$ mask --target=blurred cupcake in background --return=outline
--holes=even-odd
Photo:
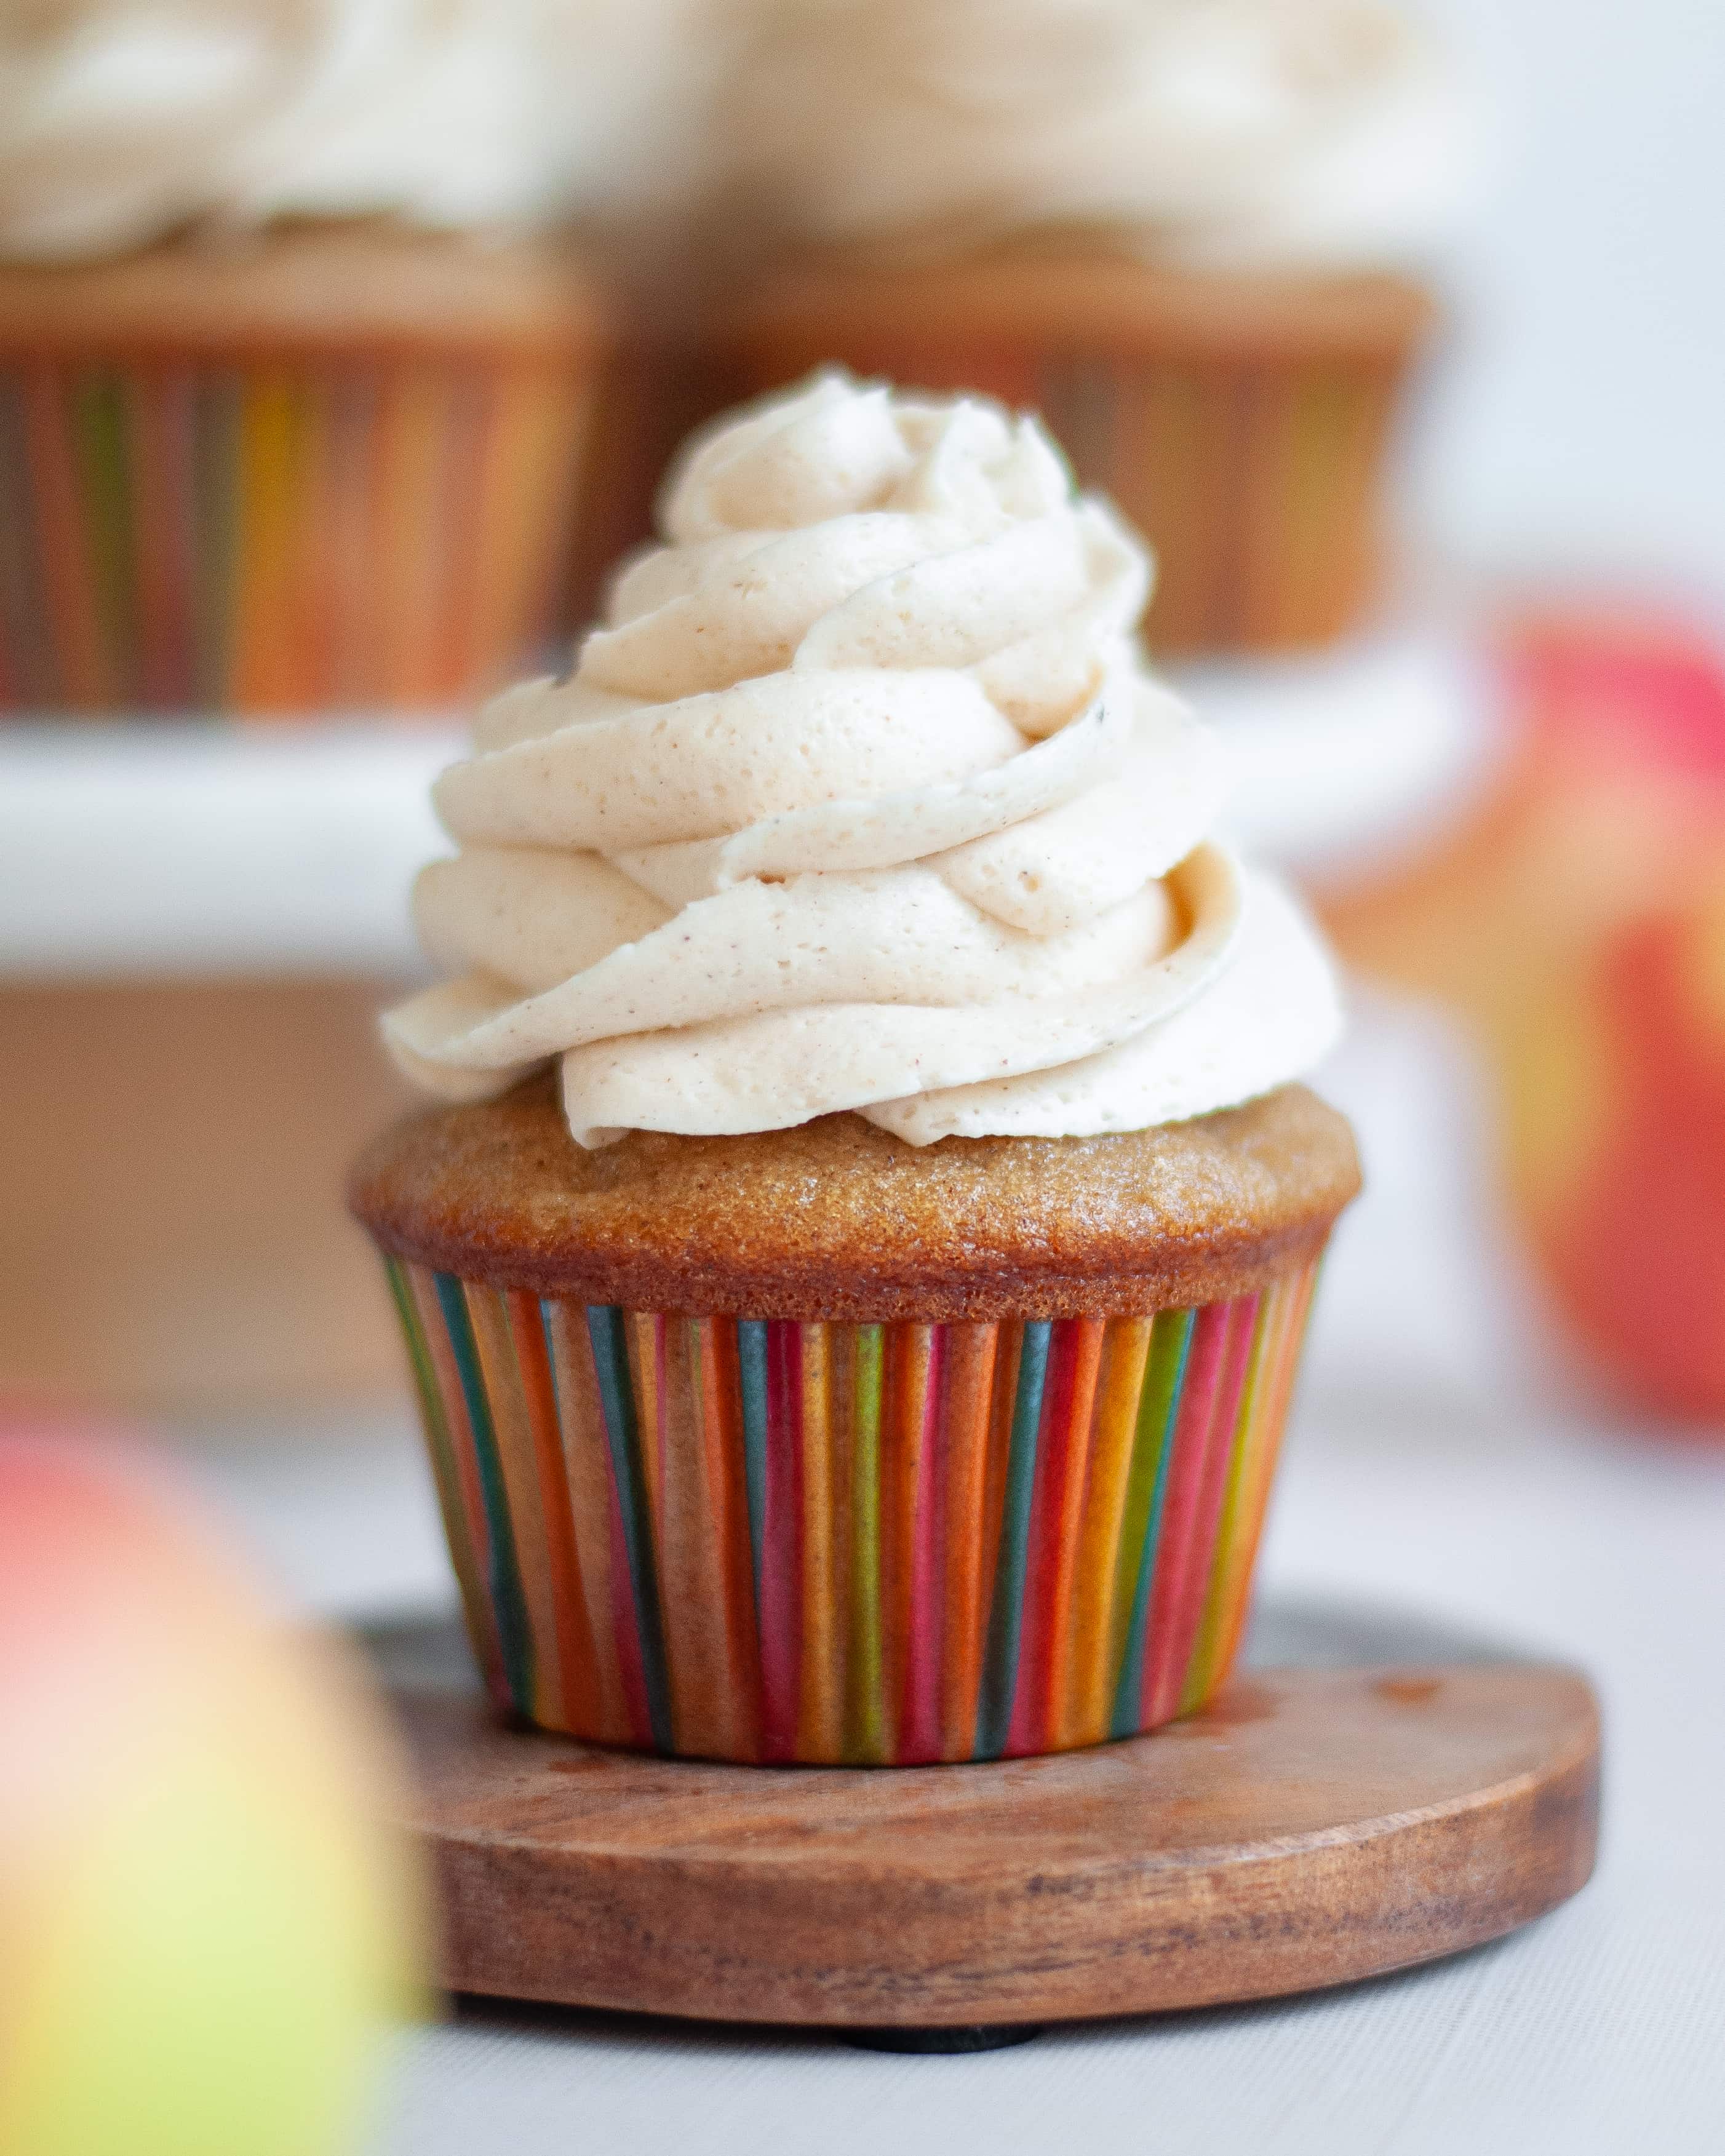
[[[0,29],[0,709],[259,712],[445,706],[518,665],[554,628],[593,389],[612,340],[609,301],[563,228],[579,196],[585,136],[569,90],[573,8],[547,0],[179,0],[142,12],[106,0],[46,7],[9,0]]]
[[[1153,542],[1160,567],[1148,634],[1162,654],[1318,646],[1346,633],[1369,608],[1381,577],[1380,475],[1399,396],[1436,315],[1426,266],[1474,189],[1479,131],[1465,88],[1426,33],[1381,0],[768,0],[726,109],[730,216],[752,239],[757,263],[718,329],[740,392],[768,390],[829,359],[937,389],[967,385],[1043,410],[1085,484],[1106,489]]]
[[[583,148],[570,183],[583,208],[583,231],[608,266],[619,317],[585,454],[565,606],[565,626],[577,631],[603,609],[606,584],[619,556],[650,536],[655,498],[671,455],[690,429],[732,402],[729,371],[695,332],[725,279],[729,257],[712,230],[716,172],[726,166],[721,125],[758,0],[561,0],[559,66]]]

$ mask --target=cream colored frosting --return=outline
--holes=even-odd
[[[666,542],[626,566],[571,678],[524,684],[482,714],[473,756],[442,776],[434,798],[460,853],[426,870],[415,891],[416,923],[432,961],[454,977],[388,1014],[385,1038],[408,1074],[448,1099],[482,1098],[559,1056],[570,1127],[589,1147],[637,1127],[696,1134],[776,1128],[853,1108],[915,1144],[955,1132],[1068,1135],[1143,1127],[1238,1102],[1308,1070],[1336,1035],[1338,1004],[1326,957],[1289,899],[1210,841],[1222,765],[1214,738],[1143,669],[1131,637],[1150,582],[1144,548],[1099,499],[1080,498],[1040,426],[978,400],[920,401],[831,374],[719,426],[685,454],[663,509]]]
[[[1432,38],[1386,0],[766,0],[757,47],[738,77],[730,130],[742,191],[782,224],[820,241],[942,246],[1063,223],[1106,225],[1159,255],[1245,264],[1401,262],[1441,243],[1474,190],[1478,160],[1475,106]]]
[[[394,214],[429,228],[521,226],[552,215],[568,194],[583,115],[570,110],[574,76],[560,64],[577,0],[160,0],[144,8],[118,0],[50,0],[8,8],[0,17],[0,254],[63,259],[122,251],[192,222],[250,225],[275,216]]]

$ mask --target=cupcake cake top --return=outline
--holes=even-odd
[[[421,941],[450,978],[390,1013],[385,1038],[405,1070],[446,1100],[486,1098],[538,1067],[558,1064],[569,1128],[589,1148],[634,1130],[701,1135],[785,1129],[845,1109],[916,1146],[950,1135],[1075,1136],[1143,1129],[1250,1100],[1309,1070],[1336,1037],[1337,999],[1327,959],[1291,901],[1209,837],[1222,792],[1214,742],[1145,670],[1132,637],[1150,581],[1145,549],[1099,499],[1080,497],[1039,425],[978,399],[920,400],[829,374],[706,432],[684,455],[663,503],[664,543],[626,564],[570,678],[524,684],[481,715],[473,756],[442,776],[434,799],[460,852],[425,870],[414,894]]]
[[[569,143],[579,136],[554,34],[568,0],[182,0],[140,8],[117,0],[54,0],[8,8],[0,23],[0,255],[59,261],[117,254],[194,223],[245,228],[283,217],[391,215],[424,227],[459,228],[532,226],[557,213],[567,192]]]
[[[1045,227],[1101,226],[1162,259],[1266,267],[1396,264],[1428,253],[1445,237],[1473,189],[1478,153],[1474,107],[1433,38],[1387,0],[767,0],[757,41],[737,80],[729,129],[738,190],[769,223],[814,242],[942,250]]]

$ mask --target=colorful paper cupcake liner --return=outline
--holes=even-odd
[[[1147,634],[1158,652],[1285,648],[1329,642],[1344,633],[1369,605],[1379,577],[1381,473],[1399,383],[1383,367],[1286,362],[1224,367],[1115,363],[1051,368],[1040,404],[1086,484],[1105,490],[1149,534],[1159,565]]]
[[[875,1325],[695,1318],[548,1300],[390,1260],[447,1531],[476,1654],[499,1707],[531,1722],[605,1744],[752,1763],[906,1763],[1034,1755],[1128,1736],[1197,1707],[1222,1683],[1235,1653],[1316,1269],[1315,1262],[1240,1300],[1137,1318]]]
[[[1158,565],[1146,633],[1156,654],[1295,648],[1327,643],[1344,633],[1371,603],[1379,578],[1381,474],[1406,364],[1399,358],[1184,358],[1129,352],[1089,354],[883,332],[864,345],[841,339],[831,351],[814,343],[752,352],[740,393],[757,394],[837,359],[858,372],[937,392],[978,391],[1042,414],[1084,486],[1105,491],[1151,542]]]
[[[275,712],[451,705],[501,680],[536,654],[559,623],[575,477],[587,431],[590,394],[576,372],[546,363],[356,356],[350,360],[78,365],[47,358],[0,365],[0,712]]]

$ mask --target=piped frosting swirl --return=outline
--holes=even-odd
[[[711,432],[686,454],[664,504],[665,542],[625,567],[570,679],[523,684],[481,715],[473,757],[443,775],[434,798],[459,853],[424,871],[414,896],[421,941],[450,978],[388,1014],[385,1036],[404,1069],[445,1098],[482,1098],[559,1056],[570,1128],[588,1147],[637,1128],[698,1134],[776,1128],[852,1109],[916,1144],[953,1133],[1071,1135],[1142,1127],[1241,1101],[1308,1069],[1334,1037],[1337,998],[1324,954],[1287,899],[1209,839],[1222,790],[1214,742],[1142,666],[1132,636],[1150,583],[1146,552],[1101,501],[1080,496],[1039,425],[978,400],[918,401],[829,375]]]
[[[574,71],[557,64],[565,44],[554,0],[165,0],[143,8],[116,0],[53,0],[53,4],[9,7],[0,18],[0,256],[69,260],[122,253],[187,226],[245,229],[277,218],[390,216],[428,229],[516,229],[549,223],[566,208],[584,112],[571,110]]]
[[[1443,44],[1393,0],[764,0],[746,64],[736,70],[726,128],[739,189],[773,222],[817,243],[935,253],[1050,226],[1093,225],[1155,258],[1244,266],[1353,266],[1415,263],[1445,242],[1476,191],[1482,136],[1475,97]]]

